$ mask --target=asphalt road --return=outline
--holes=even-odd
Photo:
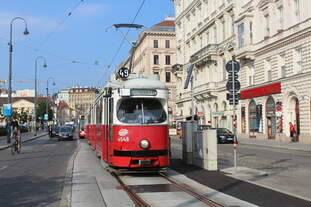
[[[49,140],[48,136],[46,136],[23,144],[21,153],[16,155],[11,155],[10,149],[0,151],[0,206],[11,207],[9,206],[38,207],[50,207],[59,206],[64,185],[64,180],[67,168],[68,162],[73,154],[77,146],[76,140],[72,141],[64,141],[58,142],[57,139]]]

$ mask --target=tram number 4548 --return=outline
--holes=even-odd
[[[129,69],[124,67],[125,68],[120,68],[118,71],[118,76],[119,74],[120,78],[125,79],[127,79],[129,75]]]
[[[129,142],[129,137],[120,137],[116,140],[118,140],[118,142]]]

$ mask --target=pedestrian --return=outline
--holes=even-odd
[[[289,127],[291,140],[293,143],[295,140],[294,141],[295,137],[294,139],[295,136],[295,129],[293,124],[291,123],[293,122],[289,122]]]

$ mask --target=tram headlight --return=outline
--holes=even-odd
[[[140,141],[140,146],[142,149],[146,149],[149,148],[150,144],[148,140],[144,139]]]

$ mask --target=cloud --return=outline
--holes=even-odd
[[[88,17],[86,18],[94,17],[100,15],[108,9],[108,5],[99,3],[89,3],[85,4],[81,4],[73,13],[73,15],[81,17]]]
[[[58,24],[57,21],[47,17],[29,16],[18,15],[14,13],[10,12],[0,11],[0,34],[7,34],[9,33],[10,25],[11,20],[15,17],[20,16],[26,20],[28,25],[28,30],[29,28],[30,32],[33,30],[49,31],[53,28]],[[19,21],[18,23],[14,21],[14,30],[23,30],[24,26],[23,22]]]

